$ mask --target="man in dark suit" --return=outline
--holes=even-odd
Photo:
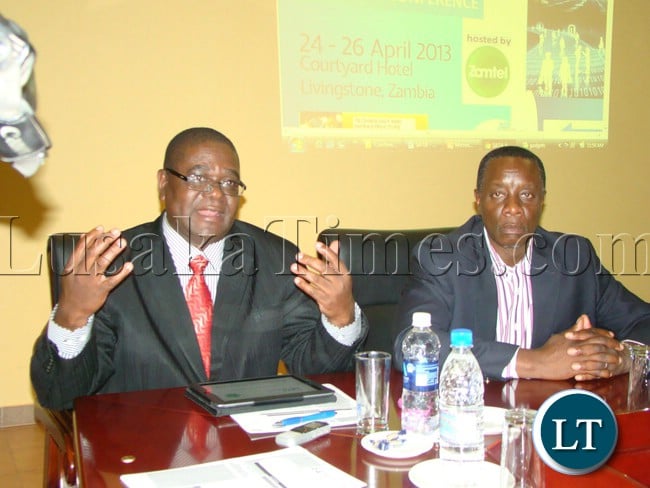
[[[74,398],[88,394],[181,386],[197,381],[224,380],[275,374],[280,360],[295,374],[310,374],[351,368],[353,354],[367,334],[367,322],[353,300],[351,278],[338,259],[338,248],[316,244],[321,259],[299,253],[290,242],[235,218],[240,196],[245,187],[240,178],[239,157],[230,139],[211,128],[192,128],[179,133],[167,146],[163,168],[158,173],[159,196],[166,209],[157,220],[123,231],[93,228],[80,239],[61,278],[61,296],[42,335],[36,341],[31,362],[31,379],[41,405],[52,408],[71,408]],[[198,256],[208,261],[204,274],[207,309],[213,303],[207,346],[201,347],[186,297],[193,272],[190,263]]]
[[[622,340],[631,339],[647,343],[650,339],[650,305],[635,296],[603,269],[592,245],[583,237],[547,231],[539,226],[546,190],[545,168],[537,156],[524,148],[510,146],[496,149],[487,154],[479,165],[475,201],[478,214],[449,235],[428,236],[413,252],[411,262],[412,277],[403,292],[394,334],[396,367],[402,362],[401,343],[414,311],[431,312],[433,329],[441,339],[441,366],[450,349],[450,330],[454,328],[471,328],[474,336],[474,351],[485,376],[497,378],[577,379],[584,380],[613,376],[629,369],[628,354]]]

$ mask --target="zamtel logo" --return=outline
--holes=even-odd
[[[471,53],[468,58],[465,66],[467,83],[474,93],[481,97],[490,98],[500,95],[506,88],[510,79],[509,63],[504,54],[497,48],[490,46],[484,46],[478,48]]]

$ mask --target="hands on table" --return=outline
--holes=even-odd
[[[587,315],[581,315],[573,326],[561,333],[555,334],[542,346],[536,349],[520,349],[517,359],[517,372],[520,377],[558,380],[574,378],[578,381],[583,381],[601,378],[608,378],[629,370],[629,360],[623,344],[616,339],[611,331],[593,327]]]

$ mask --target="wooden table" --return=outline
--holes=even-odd
[[[119,479],[120,474],[165,469],[280,449],[272,437],[253,441],[230,417],[213,417],[184,396],[184,388],[167,389],[81,397],[75,402],[74,422],[77,463],[81,484],[87,488],[121,486]],[[615,452],[606,465],[592,473],[580,476],[567,476],[546,468],[546,486],[596,487],[600,486],[639,487],[650,485],[650,410],[637,410],[628,406],[627,393],[627,374],[607,380],[601,380],[578,385],[604,397],[618,416],[619,440]],[[312,453],[374,487],[412,487],[407,472],[415,463],[438,456],[435,449],[416,458],[393,460],[379,457],[363,449],[354,428],[345,428],[303,445]],[[553,393],[576,386],[572,381],[519,380],[512,382],[490,381],[486,383],[485,405],[501,407],[526,406],[536,409]],[[206,452],[202,454],[193,453],[188,447],[186,427],[196,421],[211,432]],[[312,376],[318,382],[334,384],[354,398],[354,376],[351,372]],[[391,398],[390,425],[392,429],[399,429],[399,412],[396,401],[401,394],[401,376],[394,371],[391,380]],[[500,436],[486,436],[486,456],[488,460],[499,463]]]

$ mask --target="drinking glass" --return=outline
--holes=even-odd
[[[630,351],[630,356],[631,360],[629,373],[628,392],[628,408],[631,410],[639,410],[650,406],[650,346],[641,344],[628,344]]]
[[[391,363],[391,353],[377,351],[360,352],[355,355],[356,375],[357,433],[366,434],[378,431],[388,430],[389,395],[389,383]]]
[[[532,488],[539,488],[544,486],[544,465],[534,447],[532,429],[536,411],[524,408],[516,408],[505,411],[505,421],[502,433],[501,458],[502,473],[501,478],[501,487]]]

